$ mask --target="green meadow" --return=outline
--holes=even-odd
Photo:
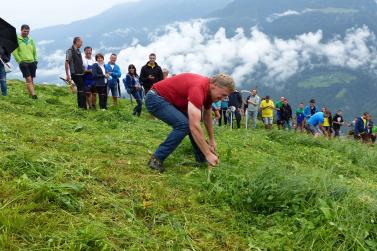
[[[119,107],[103,111],[81,111],[76,108],[75,97],[67,88],[45,85],[37,85],[38,101],[27,97],[23,81],[9,81],[9,96],[0,98],[0,250],[377,250],[377,152],[375,148],[345,139],[329,141],[294,132],[255,130],[215,128],[221,164],[210,173],[206,168],[195,163],[188,138],[165,163],[167,173],[161,174],[151,171],[147,165],[149,157],[170,131],[169,127],[149,116],[145,110],[140,118],[132,116],[132,106],[129,100],[122,100]]]

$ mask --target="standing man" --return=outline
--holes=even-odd
[[[280,120],[282,128],[286,129],[291,130],[292,124],[291,120],[292,118],[292,109],[289,103],[288,104],[288,99],[285,98],[280,109]]]
[[[163,73],[161,68],[156,62],[156,55],[153,53],[149,55],[149,59],[148,63],[144,66],[142,67],[140,75],[140,80],[142,81],[145,92],[146,93],[151,89],[154,84],[162,80],[163,80]]]
[[[6,77],[6,73],[4,64],[8,63],[10,60],[10,53],[8,53],[6,49],[2,46],[0,46],[0,59],[1,57],[0,66],[0,83],[2,96],[6,96],[7,94],[7,88]]]
[[[38,60],[37,56],[36,47],[34,40],[29,36],[30,31],[30,27],[25,24],[21,26],[21,34],[17,36],[18,40],[19,47],[13,52],[13,57],[14,55],[16,61],[19,65],[20,70],[25,78],[27,90],[32,99],[37,99],[37,95],[35,93],[35,85],[33,80],[36,76],[36,72]]]
[[[247,103],[248,104],[247,113],[248,117],[246,122],[248,126],[248,124],[250,120],[251,117],[253,121],[253,128],[256,129],[257,125],[257,119],[260,103],[261,98],[257,95],[257,91],[256,89],[252,89],[251,92],[251,96],[248,98]]]
[[[228,102],[229,107],[233,107],[232,106],[235,108],[234,113],[236,119],[237,127],[239,130],[241,126],[241,117],[242,119],[241,113],[241,109],[243,105],[243,102],[241,93],[237,90],[236,90],[230,94],[229,97],[229,104]],[[233,126],[233,121],[230,121],[231,126]]]
[[[111,92],[113,102],[113,106],[115,106],[118,104],[118,100],[120,97],[119,89],[118,87],[119,83],[119,79],[122,75],[120,67],[116,64],[117,56],[115,53],[111,54],[109,63],[105,65],[105,68],[106,72],[111,76],[108,80],[108,91]]]
[[[270,99],[270,96],[266,96],[264,100],[263,99],[260,105],[260,110],[261,108],[263,122],[265,126],[265,129],[272,129],[273,121],[273,112],[275,108],[274,102]]]
[[[281,115],[281,108],[283,105],[283,103],[285,99],[285,97],[280,97],[280,100],[275,104],[276,116],[276,120],[279,131],[280,130],[282,126],[283,120],[282,122]]]
[[[83,77],[85,69],[83,65],[83,59],[80,50],[83,42],[80,37],[75,37],[73,40],[73,45],[67,50],[66,55],[65,68],[67,81],[73,80],[77,87],[77,99],[78,107],[82,109],[87,109],[86,99],[85,86]]]
[[[306,106],[304,110],[304,113],[306,121],[308,121],[311,117],[312,116],[318,112],[319,111],[317,107],[315,106],[316,102],[315,99],[311,99],[309,103],[310,104]]]
[[[339,137],[340,135],[340,130],[342,125],[343,127],[344,122],[343,113],[341,110],[338,110],[336,114],[334,116],[332,121],[333,121],[334,138],[335,137]]]
[[[147,93],[145,103],[148,110],[151,114],[174,128],[166,139],[158,148],[150,159],[149,164],[149,168],[163,172],[165,170],[162,164],[165,160],[178,146],[185,137],[189,134],[197,162],[208,162],[209,166],[216,166],[219,162],[219,158],[216,153],[216,144],[213,131],[211,104],[224,98],[234,91],[234,80],[230,77],[224,74],[220,74],[209,78],[195,74],[185,73],[164,80],[153,86],[153,88]],[[204,108],[203,119],[206,129],[208,133],[209,141],[207,142],[200,123],[202,116],[202,108]]]

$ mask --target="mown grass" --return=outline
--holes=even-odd
[[[168,127],[144,113],[140,119],[131,115],[132,108],[128,101],[122,100],[120,107],[104,111],[80,111],[76,109],[75,98],[66,89],[52,86],[37,86],[39,101],[28,99],[21,81],[10,81],[9,96],[0,100],[0,250],[335,250],[376,250],[377,226],[377,164],[376,149],[346,140],[329,141],[292,133],[259,129],[255,131],[216,129],[221,163],[211,174],[203,167],[195,163],[189,140],[185,141],[166,162],[167,173],[161,175],[149,170],[146,165],[149,156],[169,131]]]

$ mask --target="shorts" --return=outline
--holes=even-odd
[[[316,134],[320,134],[321,132],[319,128],[317,127],[319,126],[315,126],[308,124],[306,126],[306,130],[310,133],[314,135]]]
[[[325,126],[323,127],[326,132],[332,132],[332,130],[330,126]]]
[[[21,71],[24,78],[26,78],[30,77],[35,78],[36,76],[36,68],[37,70],[36,62],[29,63],[23,62],[22,61],[19,65],[20,71]]]
[[[117,84],[115,85],[110,87],[109,85],[108,87],[108,91],[109,95],[111,91],[111,96],[114,97],[120,98],[119,97],[119,93],[118,86]]]
[[[273,117],[263,117],[263,123],[266,125],[272,125],[273,123]]]
[[[97,93],[96,86],[94,85],[90,86],[85,86],[85,90],[86,94],[93,94]]]

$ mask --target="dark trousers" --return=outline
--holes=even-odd
[[[142,109],[142,90],[135,90],[131,93],[132,95],[136,101],[137,102],[137,106],[133,108],[135,109],[134,110],[133,114],[136,115],[140,116]]]
[[[185,137],[189,135],[191,143],[193,147],[194,153],[197,161],[201,163],[205,162],[206,158],[200,150],[193,138],[190,132],[188,119],[187,115],[178,110],[178,109],[153,91],[149,91],[146,96],[145,103],[146,107],[151,114],[164,122],[172,127],[173,129],[166,139],[158,148],[153,155],[162,162],[174,151]]]
[[[86,99],[85,86],[84,81],[82,76],[76,75],[71,75],[72,80],[73,80],[76,85],[77,89],[77,98],[78,108],[87,109]]]
[[[334,137],[339,137],[340,135],[340,128],[333,128],[334,132]]]
[[[234,113],[234,117],[236,118],[237,128],[240,129],[241,125],[241,121],[242,115],[241,117],[240,109],[237,109]],[[233,126],[233,122],[232,120],[232,124]],[[230,117],[229,118],[230,120]]]
[[[223,119],[224,121],[224,125],[227,125],[228,119],[227,113],[227,109],[221,109],[220,113],[219,126],[221,126],[222,122]]]
[[[107,86],[96,86],[97,92],[98,92],[99,100],[99,105],[100,109],[107,109],[107,97],[108,99],[107,90]]]

